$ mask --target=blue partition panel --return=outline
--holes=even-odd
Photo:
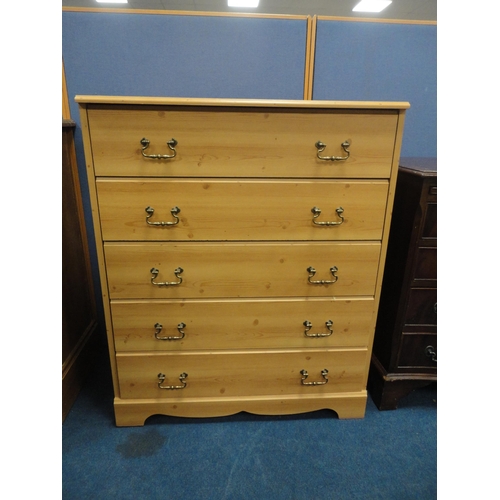
[[[64,11],[62,19],[62,44],[68,91],[73,118],[77,119],[73,102],[75,94],[193,97],[238,98],[303,99],[307,26],[307,19],[295,19],[147,14],[76,12]]]
[[[356,22],[346,22],[320,19],[317,23],[316,50],[314,76],[313,99],[348,100],[409,101],[412,107],[407,111],[401,156],[420,157],[437,157],[436,129],[437,121],[437,27],[432,25]]]
[[[102,317],[98,271],[85,165],[78,107],[74,100],[75,95],[105,95],[238,98],[301,99],[304,92],[307,19],[254,18],[250,17],[173,15],[157,14],[77,12],[63,11],[62,16],[62,49],[71,116],[78,126],[75,131],[75,146],[81,183],[90,254],[99,313]]]

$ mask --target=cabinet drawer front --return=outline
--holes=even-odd
[[[405,317],[405,325],[437,325],[437,290],[434,288],[416,288],[410,290],[408,304]]]
[[[428,203],[426,209],[424,223],[422,227],[422,238],[427,239],[437,239],[437,203]]]
[[[365,349],[339,350],[324,350],[290,351],[258,351],[157,354],[117,354],[117,362],[120,392],[120,398],[179,398],[202,397],[240,397],[257,395],[318,394],[357,391],[364,389],[364,375],[367,353]],[[306,382],[321,382],[325,380],[321,374],[324,369],[328,370],[328,382],[323,385],[301,385],[301,370],[305,370],[309,373]],[[166,376],[161,385],[176,387],[181,386],[180,374],[187,373],[186,387],[182,389],[162,389],[158,387],[160,373]]]
[[[113,302],[111,306],[116,351],[180,351],[210,349],[275,348],[302,348],[352,346],[367,346],[374,309],[374,299],[367,298],[347,300],[321,299],[257,300],[207,300],[139,301]],[[311,323],[310,328],[303,324],[307,321]],[[333,322],[331,326],[325,325],[329,321]]]
[[[396,110],[347,111],[343,110],[290,110],[267,108],[184,108],[163,106],[123,107],[90,106],[88,110],[94,166],[97,176],[262,177],[311,177],[390,178],[398,114]],[[318,159],[315,145],[319,140],[327,146],[320,156],[346,157],[342,145],[347,139],[350,143],[350,157],[345,161],[326,161]],[[150,141],[144,155],[173,155],[166,143],[173,138],[177,141],[175,158],[164,160],[143,158],[141,141],[144,137]]]
[[[437,280],[437,247],[418,247],[416,251],[416,263],[414,277],[415,280]]]
[[[381,239],[388,188],[387,181],[370,182],[354,181],[253,181],[197,180],[118,180],[98,180],[97,186],[103,238],[108,241],[145,240],[170,241],[211,240],[371,240]],[[173,207],[180,207],[179,220],[175,225],[151,225],[160,222],[177,222],[171,212]],[[147,220],[146,207],[154,208],[154,214]],[[311,210],[316,206],[322,211],[315,219]],[[316,225],[322,222],[333,222],[337,225]],[[344,210],[339,214],[335,211],[339,208]]]
[[[374,295],[380,248],[380,243],[217,243],[194,243],[108,243],[104,244],[109,291],[111,299],[128,298],[200,298],[223,297],[291,297],[365,295]],[[312,281],[336,281],[332,284],[313,284],[309,282],[311,266],[317,271]],[[180,285],[158,286],[152,283],[152,277],[155,283],[179,283],[182,278]],[[184,271],[178,277],[173,273],[179,267]],[[156,277],[150,272],[153,268],[159,270]],[[330,269],[336,266],[338,270],[333,274]]]
[[[437,335],[421,334],[403,334],[401,341],[401,348],[398,360],[398,367],[406,369],[437,368]],[[435,352],[435,356],[431,355]],[[428,347],[431,352],[428,352]]]

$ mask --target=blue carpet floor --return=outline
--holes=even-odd
[[[380,412],[369,397],[365,419],[340,421],[333,412],[325,410],[303,415],[279,417],[262,417],[243,413],[230,417],[207,419],[184,419],[160,416],[149,417],[144,427],[116,428],[114,423],[110,377],[106,368],[93,371],[62,427],[62,499],[67,500],[157,500],[345,500],[349,499],[390,500],[424,500],[437,498],[437,448],[436,444],[437,386],[433,385],[416,391],[401,400],[398,410]]]

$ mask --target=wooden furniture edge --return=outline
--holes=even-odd
[[[395,144],[393,154],[391,172],[391,176],[389,180],[389,191],[387,197],[387,201],[385,217],[381,243],[381,250],[374,295],[374,305],[370,336],[368,343],[368,352],[372,353],[378,312],[381,298],[381,294],[389,237],[395,194],[399,163],[403,137],[405,117],[405,110],[401,110],[398,117],[398,121],[396,131]],[[366,387],[368,383],[369,372],[371,360],[369,356],[366,361],[364,386]]]
[[[314,67],[315,57],[317,16],[308,17],[306,44],[306,53],[305,70],[304,93],[304,100],[311,100],[313,95]]]
[[[415,390],[437,382],[437,375],[417,373],[388,373],[375,354],[372,354],[372,360],[370,366],[370,374],[367,387],[372,400],[380,411],[395,410],[398,406],[400,400],[408,395]]]
[[[84,107],[80,107],[80,116],[82,136],[85,158],[85,167],[87,172],[89,195],[92,207],[91,212],[95,237],[96,249],[98,256],[98,263],[103,307],[104,313],[109,356],[114,390],[114,394],[119,394],[116,360],[114,354],[114,342],[107,278],[107,274],[104,265],[104,255],[103,242],[100,223],[100,219],[98,211],[97,194],[93,161],[91,160],[92,156],[90,134],[88,124],[87,109]]]
[[[71,118],[71,114],[69,102],[69,98],[67,88],[64,65],[64,60],[62,63],[62,118],[70,120]]]
[[[269,18],[306,20],[309,15],[301,14],[278,14],[256,13],[226,12],[192,11],[181,11],[145,9],[95,8],[62,6],[62,12],[69,12],[109,13],[126,14],[144,14],[186,16],[223,17]],[[349,22],[363,22],[400,24],[406,24],[437,25],[437,21],[421,20],[408,20],[353,17],[330,16],[319,15],[317,20],[325,20]]]
[[[335,412],[339,419],[363,418],[366,410],[367,390],[362,391],[320,395],[243,397],[225,398],[193,398],[189,399],[177,398],[159,400],[155,399],[133,399],[127,400],[118,398],[114,399],[115,418],[117,427],[128,426],[143,426],[147,418],[156,415],[161,415],[178,417],[205,418],[230,416],[242,412],[246,412],[258,415],[292,415],[327,409]]]
[[[74,387],[80,387],[83,383],[86,373],[82,372],[82,366],[89,363],[98,343],[98,323],[94,319],[90,324],[71,353],[62,365],[62,421],[64,422],[78,395]]]
[[[300,20],[307,20],[308,15],[294,14],[278,14],[256,13],[228,12],[191,11],[186,11],[178,10],[174,11],[170,10],[142,9],[98,8],[74,7],[62,7],[63,12],[78,12],[101,13],[132,14],[164,15],[179,16],[221,17],[261,18]]]
[[[383,18],[343,17],[339,16],[329,16],[319,15],[318,18],[319,21],[329,21],[352,22],[375,23],[398,24],[428,25],[437,25],[437,21],[423,20],[406,20]]]
[[[130,96],[75,95],[75,101],[81,105],[86,104],[159,105],[186,106],[207,106],[220,107],[229,106],[252,107],[270,107],[283,108],[290,107],[312,109],[310,108],[343,109],[392,109],[401,110],[410,108],[410,103],[401,101],[341,101],[319,100],[283,100],[261,99],[237,99],[215,98],[190,98],[168,97]]]

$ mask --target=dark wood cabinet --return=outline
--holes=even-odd
[[[74,145],[74,122],[70,120],[63,120],[62,125],[62,420],[64,421],[80,390],[88,370],[90,358],[95,340],[97,324],[95,301],[92,283],[84,218]]]
[[[375,333],[368,388],[373,400],[380,410],[396,409],[400,399],[415,389],[437,381],[437,159],[425,158],[402,158],[400,163],[379,310]]]

